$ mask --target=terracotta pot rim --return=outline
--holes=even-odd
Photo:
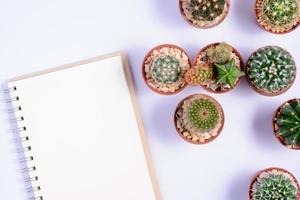
[[[244,77],[240,77],[236,83],[234,87],[227,89],[229,90],[223,91],[215,91],[211,89],[204,86],[201,86],[203,89],[209,92],[217,94],[223,94],[231,91],[239,86],[241,81],[243,78]],[[218,45],[222,43],[220,42],[215,42],[210,44],[209,44],[200,49],[201,50],[197,53],[196,58],[194,62],[194,67],[197,63],[197,61],[201,53],[206,50],[210,47],[213,47]],[[240,60],[240,67],[243,72],[245,72],[245,65],[242,57],[239,52],[238,52],[236,48],[235,48],[231,45],[227,43],[225,43],[233,48],[233,52]]]
[[[256,21],[256,22],[260,28],[261,27],[264,30],[270,33],[278,35],[283,35],[291,32],[297,29],[300,24],[299,20],[296,26],[295,24],[292,29],[282,32],[274,32],[270,30],[268,30],[257,21],[259,20],[258,16],[257,5],[256,7],[258,0],[255,0],[254,6],[254,10]]]
[[[225,118],[224,111],[220,103],[214,98],[208,95],[200,93],[195,93],[186,97],[179,102],[175,110],[173,119],[175,128],[177,133],[181,138],[187,142],[192,144],[201,145],[209,143],[216,139],[220,134],[222,131],[224,127],[225,122]],[[177,126],[176,119],[177,121],[176,115],[179,109],[185,101],[195,96],[197,96],[200,95],[206,97],[211,100],[215,102],[221,109],[221,115],[222,117],[221,126],[218,130],[217,133],[217,135],[212,137],[208,139],[203,142],[198,141],[198,142],[193,141],[190,139],[185,138],[178,128]]]
[[[272,127],[274,135],[276,138],[280,143],[281,144],[285,147],[291,150],[300,150],[300,145],[299,147],[291,148],[293,147],[288,147],[285,143],[283,138],[279,136],[276,135],[275,126],[276,122],[275,121],[276,116],[280,113],[280,111],[285,104],[288,103],[298,100],[300,100],[300,98],[292,98],[294,99],[290,99],[281,104],[274,113],[273,115],[272,122]]]
[[[249,191],[248,192],[249,196],[249,200],[253,200],[252,197],[253,199],[251,191],[253,185],[256,181],[256,180],[259,176],[260,174],[264,172],[268,172],[273,170],[277,170],[288,174],[292,177],[297,186],[297,195],[299,199],[300,197],[300,186],[298,181],[294,175],[292,173],[285,169],[278,167],[272,167],[268,168],[261,170],[255,174],[255,175],[252,179],[250,183]]]
[[[164,92],[150,86],[147,82],[145,68],[145,62],[150,55],[151,55],[154,50],[160,49],[166,47],[179,49],[181,51],[185,53],[188,59],[188,62],[191,68],[192,65],[191,60],[186,51],[182,48],[174,44],[161,44],[152,48],[152,49],[148,51],[143,60],[142,67],[142,76],[145,83],[148,87],[149,88],[153,91],[159,94],[164,95],[173,95],[178,93],[182,91],[187,85],[187,83],[183,84],[185,85],[181,87],[173,92]]]
[[[293,85],[296,79],[297,75],[297,68],[296,63],[293,57],[290,52],[283,48],[275,45],[268,45],[259,48],[252,53],[249,57],[246,63],[245,68],[246,79],[248,83],[251,87],[255,91],[261,95],[269,97],[273,97],[278,96],[288,91]],[[293,62],[294,68],[294,75],[295,73],[293,80],[291,80],[288,86],[276,93],[269,93],[265,92],[262,90],[254,86],[253,84],[248,77],[248,63],[251,57],[255,54],[262,49],[267,48],[269,47],[272,47],[279,48],[284,51],[288,53],[291,57]]]
[[[182,0],[179,0],[179,7],[180,13],[181,15],[188,24],[196,28],[201,29],[208,29],[213,28],[217,26],[223,22],[227,16],[229,12],[231,5],[231,0],[226,0],[227,7],[227,11],[226,11],[224,16],[216,23],[212,25],[208,26],[202,26],[204,27],[198,26],[194,24],[189,20],[186,17],[183,10],[182,5]]]

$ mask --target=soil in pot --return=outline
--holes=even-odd
[[[239,53],[233,47],[226,43],[213,43],[203,48],[198,54],[194,65],[185,75],[186,82],[190,85],[200,85],[207,90],[211,92],[218,93],[222,93],[227,92],[235,88],[239,84],[240,80],[244,74],[243,70],[244,66],[242,59]]]
[[[191,66],[190,60],[187,55],[185,51],[179,47],[174,45],[167,44],[165,45],[161,45],[154,48],[150,51],[148,53],[145,57],[142,68],[143,77],[146,84],[154,91],[161,94],[173,94],[178,92],[182,90],[186,85],[186,83],[183,77],[185,73]]]
[[[300,195],[299,185],[295,177],[291,173],[286,170],[279,168],[268,168],[258,173],[254,178],[251,184],[249,191],[249,196],[250,200],[299,200]]]
[[[291,149],[300,150],[300,99],[292,99],[286,102],[278,108],[273,119],[273,128],[275,136],[276,136],[283,145]]]
[[[179,3],[180,11],[185,20],[190,24],[195,27],[200,28],[211,28],[218,25],[219,24],[225,19],[227,15],[229,10],[230,4],[229,0],[179,0]]]
[[[255,13],[258,24],[264,29],[272,33],[280,34],[287,33],[291,31],[296,29],[299,25],[300,21],[300,0],[256,0],[255,7]]]
[[[174,116],[174,121],[176,129],[178,133],[182,138],[188,142],[195,144],[204,144],[210,142],[216,138],[220,133],[223,127],[224,123],[224,115],[223,110],[220,104],[216,100],[209,96],[202,94],[195,94],[190,96],[189,96],[182,100],[177,107]]]
[[[248,60],[246,68],[246,76],[249,83],[255,91],[263,95],[270,96],[274,96],[279,95],[283,93],[289,89],[293,83],[296,77],[296,65],[290,53],[283,49],[279,47],[275,46],[267,46],[259,49],[252,54]]]

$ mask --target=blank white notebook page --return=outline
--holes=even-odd
[[[145,156],[139,129],[123,67],[123,60],[120,54],[113,57],[97,60],[77,66],[67,67],[63,69],[19,79],[9,83],[10,87],[17,86],[16,94],[20,97],[19,105],[23,108],[21,112],[24,117],[24,121],[19,123],[19,127],[26,125],[26,133],[29,137],[29,141],[34,159],[33,163],[36,167],[43,200],[85,200],[89,199],[102,200],[153,200],[157,198],[152,184],[151,177]]]

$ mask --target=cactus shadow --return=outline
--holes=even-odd
[[[174,144],[181,140],[180,136],[177,133],[174,124],[174,120],[173,120],[176,107],[179,102],[178,98],[174,97],[162,97],[160,101],[156,103],[156,104],[151,114],[151,131],[158,139],[164,143],[170,143]]]
[[[248,34],[252,34],[250,35],[261,33],[256,30],[259,29],[260,29],[256,22],[254,10],[255,0],[249,0],[243,1],[239,0],[241,1],[236,1],[233,10],[234,15],[233,20],[239,28],[236,30],[240,30]]]
[[[159,23],[163,23],[166,27],[171,28],[184,28],[184,27],[188,28],[189,26],[184,20],[180,13],[179,6],[179,1],[177,0],[176,1],[172,0],[150,0],[153,4],[153,8],[152,8],[154,12],[152,15],[153,17],[154,15]]]
[[[257,144],[261,146],[261,148],[266,149],[273,151],[280,150],[280,145],[275,136],[274,135],[272,127],[272,121],[273,115],[277,108],[279,104],[273,101],[268,101],[267,103],[261,104],[261,105],[257,107],[253,120],[252,128],[253,136],[256,141]]]
[[[229,184],[229,188],[228,195],[226,199],[235,200],[248,199],[249,197],[248,198],[249,191],[250,181],[253,175],[254,174],[248,171],[238,173],[236,176],[233,177],[233,181]]]

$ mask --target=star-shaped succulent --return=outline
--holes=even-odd
[[[240,70],[236,64],[234,59],[231,59],[228,63],[222,64],[215,64],[218,73],[217,80],[217,84],[223,83],[227,84],[231,87],[234,87],[237,81],[240,77],[245,75],[245,73]]]

